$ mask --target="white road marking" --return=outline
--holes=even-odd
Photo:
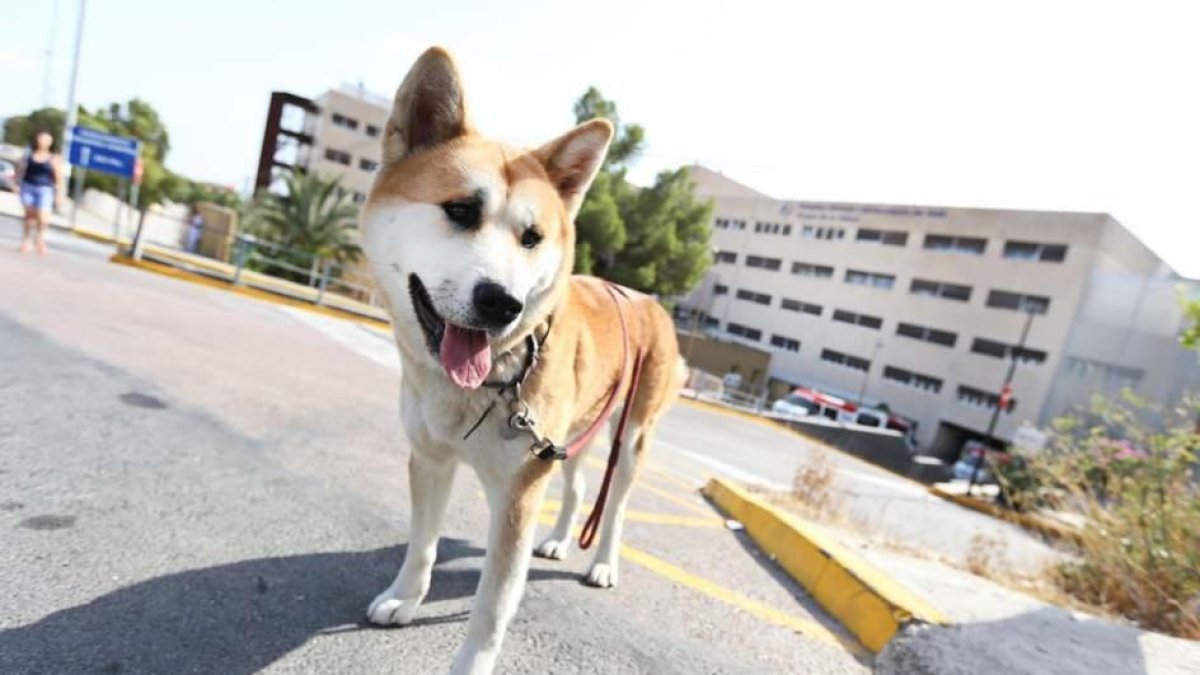
[[[363,356],[379,364],[399,372],[401,368],[398,353],[390,334],[381,329],[375,329],[356,322],[323,316],[307,310],[280,305],[279,309],[299,321]]]

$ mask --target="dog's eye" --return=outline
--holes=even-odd
[[[543,235],[534,227],[529,227],[521,234],[521,245],[527,249],[533,249],[542,241]]]
[[[448,219],[456,225],[465,229],[473,229],[479,226],[482,216],[483,201],[477,196],[454,200],[446,202],[441,205],[444,212]]]

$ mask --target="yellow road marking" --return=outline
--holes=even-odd
[[[665,500],[689,510],[701,516],[715,518],[713,511],[697,501],[690,501],[650,484],[643,480],[635,483],[635,489],[647,491]],[[594,457],[586,456],[585,463],[590,467],[602,470],[606,467],[606,463]],[[689,493],[698,494],[698,488],[689,488]]]
[[[621,557],[628,561],[674,582],[744,611],[754,617],[774,625],[786,628],[816,639],[845,648],[855,653],[861,653],[861,647],[843,638],[819,623],[793,615],[724,587],[710,580],[700,577],[657,557],[627,545],[622,545],[620,551]],[[553,518],[543,513],[538,520],[546,525],[553,525]]]
[[[655,524],[689,527],[702,527],[718,529],[724,526],[722,520],[714,516],[710,516],[705,518],[656,513],[627,508],[625,514],[626,518],[631,521]],[[561,503],[557,500],[546,499],[543,503],[543,511],[552,514],[557,514],[561,509]],[[585,514],[590,514],[592,506],[586,506],[581,510]]]

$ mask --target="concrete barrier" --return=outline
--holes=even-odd
[[[794,418],[779,416],[770,416],[775,420],[806,436],[812,437],[838,449],[899,474],[908,476],[910,472],[912,455],[903,435],[898,431],[832,421],[821,418]]]

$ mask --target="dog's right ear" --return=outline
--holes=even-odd
[[[466,109],[462,80],[452,56],[443,48],[434,46],[428,49],[418,58],[401,84],[396,94],[391,115],[383,142],[382,157],[384,164],[396,162],[413,153],[436,146],[468,133],[471,129]]]

